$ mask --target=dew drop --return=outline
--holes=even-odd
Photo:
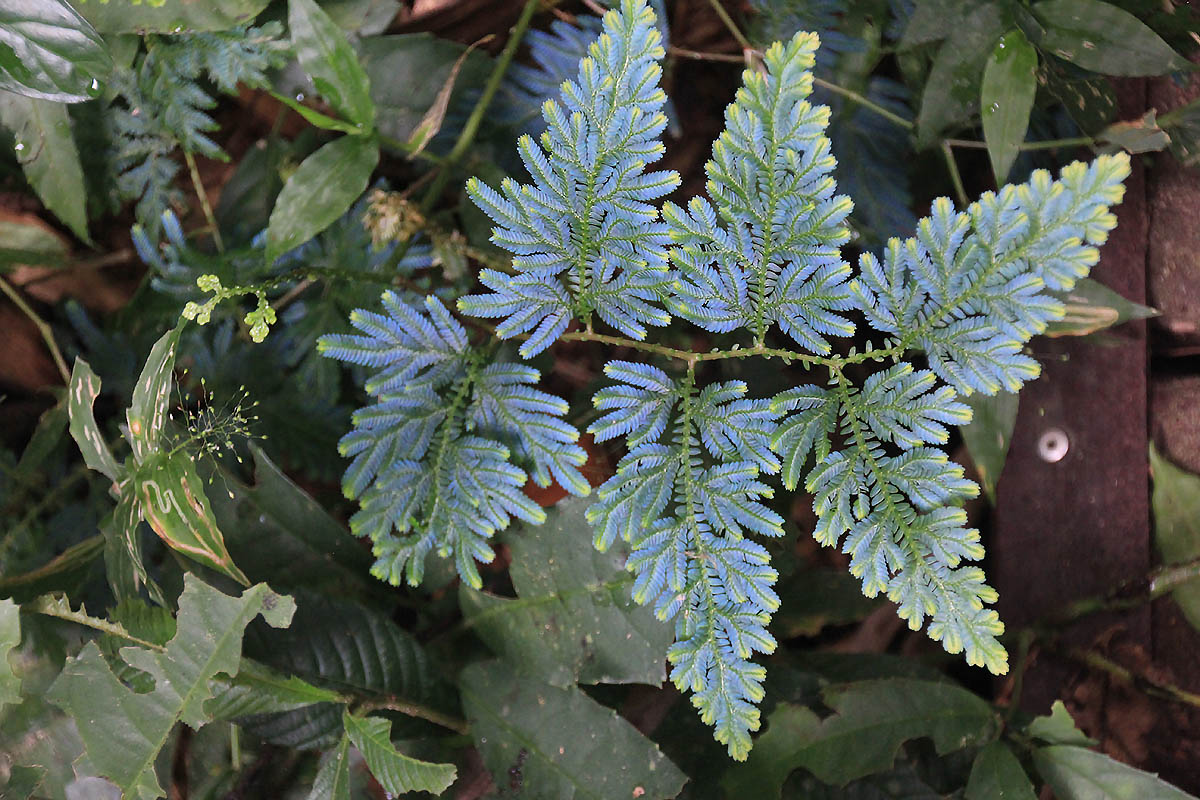
[[[15,150],[18,152],[22,152],[25,148],[25,144],[21,142],[17,142],[15,145]]]
[[[295,100],[298,102],[303,102],[306,96],[302,93],[297,93],[295,96]]]
[[[993,102],[989,109],[991,113],[995,113],[999,111],[1000,107],[999,103]]]
[[[1000,41],[998,44],[998,49],[1002,49],[1001,50],[1005,49],[1006,45],[1005,41]]]

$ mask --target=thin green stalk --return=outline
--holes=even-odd
[[[0,276],[0,291],[7,295],[22,313],[33,322],[46,345],[59,372],[66,384],[70,384],[70,374],[62,354],[54,338],[50,326],[25,301],[6,279]]]
[[[890,121],[898,126],[910,131],[916,127],[914,123],[874,102],[859,93],[826,80],[814,77],[812,82],[816,85],[841,96],[865,108]]]
[[[224,252],[223,242],[215,216],[199,174],[197,164],[193,155],[190,151],[184,150],[184,157],[190,173],[191,180],[210,230],[214,244],[220,253]]]
[[[447,154],[439,171],[421,201],[420,209],[423,214],[428,214],[448,182],[451,171],[472,144],[482,121],[510,65],[539,4],[539,0],[526,0],[520,16],[510,32],[509,38],[494,67],[482,92],[451,151]]]
[[[744,50],[754,50],[753,46],[724,8],[720,0],[709,0],[709,3],[727,28]]]
[[[539,4],[539,0],[526,0],[520,16],[510,32],[509,39],[497,60],[481,94],[449,154],[442,160],[437,173],[422,198],[418,208],[423,216],[427,216],[442,193],[454,168],[473,142],[483,118],[510,65]],[[397,247],[382,267],[384,275],[394,273],[412,245],[413,238],[411,237]]]
[[[964,209],[969,205],[969,200],[966,193],[962,178],[957,166],[953,152],[948,142],[944,140],[941,145],[941,149],[949,172],[960,207]]]
[[[1022,151],[1031,151],[1082,146],[1094,146],[1097,142],[1091,137],[1083,136],[1062,139],[1024,142],[1017,147]],[[943,142],[951,147],[974,149],[987,149],[986,142],[973,140],[955,139],[947,139]]]

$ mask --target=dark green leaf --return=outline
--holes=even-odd
[[[1127,321],[1151,317],[1159,314],[1156,310],[1127,300],[1116,292],[1093,279],[1086,278],[1080,280],[1063,299],[1066,307],[1066,314],[1062,319],[1049,325],[1044,334],[1048,336],[1078,336],[1087,335]]]
[[[136,0],[84,0],[76,5],[83,14],[99,32],[120,34],[133,33],[141,34],[150,33],[178,34],[189,32],[220,31],[253,21],[268,4],[270,0],[169,0],[165,3],[143,2]]]
[[[313,0],[289,0],[288,23],[296,55],[305,71],[312,79],[317,90],[340,114],[367,132],[373,127],[375,119],[375,107],[371,97],[369,80],[345,34]]]
[[[1090,71],[1108,75],[1137,76],[1159,75],[1189,67],[1189,62],[1178,54],[1152,30],[1130,13],[1100,0],[1044,0],[1031,7],[1034,13],[1046,28],[1039,46],[1045,51]]]
[[[987,703],[972,693],[953,684],[906,679],[888,679],[832,686],[824,691],[824,702],[836,713],[818,722],[809,709],[782,704],[770,715],[768,729],[758,739],[747,763],[732,770],[725,785],[735,796],[754,796],[762,792],[776,798],[789,771],[803,766],[824,783],[841,785],[855,779],[891,768],[900,747],[906,741],[920,737],[931,737],[940,755],[985,741],[995,730],[995,716]]]
[[[1118,106],[1114,89],[1107,78],[1086,71],[1069,63],[1053,57],[1043,57],[1039,71],[1039,83],[1044,86],[1048,95],[1057,100],[1083,133],[1093,135],[1107,126],[1118,114]]]
[[[0,270],[6,269],[11,265],[19,264],[58,267],[66,266],[70,261],[70,252],[63,237],[35,218],[27,217],[17,219],[0,219]]]
[[[243,660],[239,674],[231,681],[214,681],[212,698],[206,703],[205,712],[214,719],[229,720],[252,715],[289,711],[318,703],[337,703],[340,699],[337,694],[329,690],[316,687],[294,676],[283,676],[264,666],[248,660]]]
[[[503,598],[460,586],[460,602],[468,623],[489,646],[512,662],[525,674],[558,686],[569,686],[575,683],[616,683],[637,682],[657,685],[665,679],[665,653],[674,636],[673,626],[656,619],[650,609],[637,605],[630,596],[631,578],[623,568],[628,548],[614,547],[602,554],[591,546],[592,534],[585,517],[588,500],[569,497],[549,510],[545,525],[519,524],[504,535],[512,551],[511,577],[519,599]]]
[[[1051,745],[1072,745],[1086,747],[1096,746],[1098,742],[1088,737],[1076,727],[1074,721],[1061,700],[1054,700],[1050,715],[1036,717],[1026,728],[1025,732],[1030,736]]]
[[[0,711],[7,703],[16,703],[20,701],[21,680],[14,673],[9,658],[11,651],[19,645],[21,637],[18,605],[10,599],[0,600]]]
[[[1037,86],[1036,74],[1038,61],[1036,51],[1019,29],[1012,29],[997,42],[985,66],[981,89],[981,103],[983,128],[997,185],[1005,184],[1021,143],[1025,138]]]
[[[0,8],[0,89],[54,102],[83,102],[97,97],[100,92],[99,82],[105,79],[113,66],[104,42],[91,25],[64,0],[7,0]]]
[[[960,433],[975,465],[981,484],[989,499],[995,504],[996,485],[1003,469],[1011,441],[1019,407],[1019,395],[1007,392],[1000,392],[991,396],[976,393],[961,399],[972,409],[973,417],[969,424],[960,427]]]
[[[355,124],[331,117],[316,110],[286,95],[274,91],[270,91],[271,96],[283,103],[301,115],[304,119],[317,128],[351,134],[361,134],[360,128]]]
[[[1200,558],[1200,477],[1180,469],[1165,458],[1152,446],[1150,452],[1153,487],[1151,504],[1154,516],[1155,542],[1165,564],[1175,564]],[[1200,630],[1200,578],[1183,583],[1171,593],[1192,626]]]
[[[334,746],[342,732],[341,718],[344,708],[343,704],[321,703],[305,706],[289,711],[256,715],[238,719],[238,725],[249,734],[279,746],[301,750],[319,750]]]
[[[801,571],[790,577],[779,587],[780,607],[772,619],[771,628],[778,638],[791,638],[799,636],[815,636],[828,626],[843,625],[860,621],[880,606],[880,602],[863,596],[861,589],[861,581],[842,569],[830,568],[815,568]]]
[[[76,358],[68,390],[69,428],[72,437],[81,450],[86,465],[91,469],[103,474],[116,484],[124,477],[124,468],[118,465],[95,421],[92,406],[101,386],[100,380],[82,358]]]
[[[327,227],[344,213],[364,191],[379,158],[378,145],[374,140],[357,136],[344,136],[325,145],[307,158],[286,182],[278,197],[269,221],[266,260],[270,265],[282,254],[307,241]]]
[[[428,792],[437,795],[445,791],[456,779],[457,771],[453,764],[436,764],[417,760],[398,752],[390,740],[391,722],[380,717],[356,717],[347,712],[343,715],[343,724],[350,739],[363,756],[371,773],[387,793],[395,795],[416,791]]]
[[[1184,800],[1195,800],[1192,796],[1163,781],[1156,776],[1114,760],[1101,753],[1078,747],[1059,745],[1035,750],[1033,756],[1035,768],[1052,788],[1058,800]]]
[[[1157,122],[1155,109],[1151,109],[1138,119],[1113,123],[1096,135],[1097,140],[1123,149],[1132,154],[1161,151],[1170,145],[1171,137]]]
[[[944,131],[969,121],[978,108],[982,72],[998,38],[1012,25],[1009,14],[998,2],[986,2],[978,5],[960,25],[952,28],[949,36],[939,48],[925,85],[917,120],[918,146],[923,148],[932,145]]]
[[[476,663],[463,670],[460,683],[464,708],[471,723],[471,732],[485,763],[498,786],[515,791],[527,786],[540,797],[611,799],[639,797],[648,800],[676,797],[686,778],[658,747],[612,710],[600,705],[576,688],[561,689],[522,677],[503,661]]]
[[[8,782],[4,787],[5,797],[15,800],[25,800],[31,796],[42,781],[47,771],[41,767],[17,765],[10,768]]]
[[[313,594],[298,592],[295,624],[285,631],[271,631],[258,626],[252,628],[246,637],[246,655],[288,674],[299,676],[316,684],[340,690],[359,690],[375,694],[389,694],[420,703],[437,696],[439,676],[418,642],[388,618],[358,605]]]
[[[163,794],[153,770],[154,760],[177,721],[198,729],[208,718],[202,707],[210,695],[209,682],[219,673],[234,675],[238,672],[243,631],[252,618],[261,614],[270,625],[288,626],[295,607],[291,599],[271,592],[264,583],[246,590],[240,598],[228,597],[187,573],[180,603],[177,633],[162,652],[136,647],[123,648],[121,658],[130,666],[149,674],[156,681],[153,692],[137,695],[115,677],[94,642],[87,645],[76,658],[69,660],[48,693],[48,699],[73,716],[86,746],[88,760],[100,774],[116,783],[130,797],[153,798]]]
[[[45,593],[72,589],[82,581],[103,549],[104,542],[102,536],[93,536],[68,548],[45,564],[27,572],[0,578],[0,597],[12,597],[20,601]]]
[[[252,444],[250,448],[255,464],[255,485],[247,486],[228,475],[222,477],[227,492],[215,493],[211,500],[216,519],[235,562],[254,581],[267,581],[282,587],[304,587],[342,597],[369,595],[379,584],[368,577],[373,558],[344,527],[330,516],[316,501],[279,470],[260,448]]]
[[[919,0],[905,29],[899,46],[901,50],[907,50],[925,44],[943,39],[968,16],[974,4],[974,0]]]
[[[343,734],[336,748],[327,754],[315,779],[308,800],[350,800],[350,778],[349,737]]]
[[[456,63],[467,52],[461,45],[423,33],[366,38],[362,41],[359,49],[363,66],[371,79],[371,91],[377,110],[378,129],[390,138],[406,142],[410,140],[430,109],[434,106]],[[469,87],[482,85],[490,68],[490,58],[476,50],[466,55],[451,96]]]
[[[1034,788],[1019,761],[1007,744],[996,740],[981,749],[974,762],[965,794],[966,800],[1037,800]]]
[[[1187,105],[1163,115],[1160,124],[1167,130],[1170,137],[1170,149],[1175,158],[1184,166],[1191,167],[1200,164],[1200,97]]]
[[[81,166],[66,107],[58,103],[7,92],[0,92],[0,119],[14,134],[18,159],[30,184],[46,207],[65,223],[80,238],[87,241],[86,193]]]

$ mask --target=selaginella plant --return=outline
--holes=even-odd
[[[494,337],[520,341],[519,355],[528,359],[560,340],[589,341],[639,351],[644,361],[612,360],[604,370],[614,382],[594,395],[600,415],[587,429],[599,441],[624,437],[627,452],[589,510],[596,548],[607,549],[618,537],[630,543],[634,599],[676,625],[670,675],[735,759],[745,759],[758,726],[765,669],[751,658],[776,648],[767,623],[780,603],[767,550],[754,538],[782,536],[784,519],[764,502],[773,496],[772,481],[813,493],[817,541],[843,549],[866,596],[888,595],[909,625],[996,674],[1008,671],[995,593],[985,582],[979,531],[969,528],[961,503],[979,490],[944,453],[949,427],[971,420],[961,395],[1015,391],[1040,372],[1023,345],[1065,311],[1058,297],[1088,273],[1116,219],[1108,207],[1120,201],[1129,158],[1119,154],[1065,167],[1057,180],[1040,170],[1027,183],[986,194],[963,211],[939,198],[912,238],[890,240],[881,256],[863,255],[856,271],[842,258],[852,200],[836,193],[826,107],[809,104],[817,36],[805,32],[774,46],[745,75],[707,166],[707,198],[657,205],[680,181],[674,172],[646,171],[664,152],[659,32],[645,0],[622,0],[559,97],[544,104],[545,133],[517,142],[532,184],[468,182],[469,196],[494,220],[493,241],[513,254],[511,273],[484,269],[478,278],[489,291],[458,300],[464,314],[499,320]],[[516,517],[537,523],[544,515],[520,490],[527,479],[588,494],[578,431],[564,419],[569,405],[537,388],[538,370],[499,358],[492,336],[471,337],[440,300],[388,292],[381,313],[359,310],[350,320],[362,334],[324,337],[324,354],[367,367],[371,404],[358,412],[341,448],[352,460],[343,489],[361,502],[352,530],[373,540],[378,578],[419,583],[429,551],[454,558],[463,581],[481,586],[475,562],[493,559],[489,538]],[[760,398],[742,381],[704,382],[705,367],[722,359],[768,358],[809,371],[812,382]],[[687,323],[736,341],[730,348],[698,352],[647,342],[648,328]],[[857,348],[848,346],[858,319],[880,336]]]

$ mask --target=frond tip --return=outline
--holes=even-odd
[[[666,231],[654,202],[678,186],[679,176],[671,171],[649,172],[645,169],[665,152],[660,137],[668,122],[661,109],[667,97],[659,86],[663,50],[654,15],[644,0],[626,0],[603,17],[603,30],[579,62],[576,79],[563,82],[559,100],[546,100],[541,109],[547,127],[537,140],[526,134],[518,141],[519,154],[534,183],[525,186],[507,178],[497,191],[473,177],[467,184],[467,194],[495,223],[491,241],[512,253],[515,276],[488,270],[479,277],[491,293],[463,297],[459,304],[464,313],[503,319],[496,332],[503,338],[529,334],[519,353],[527,359],[554,343],[573,317],[588,318],[594,313],[617,330],[640,340],[647,336],[647,326],[665,326],[671,318],[659,305],[666,286]]]

